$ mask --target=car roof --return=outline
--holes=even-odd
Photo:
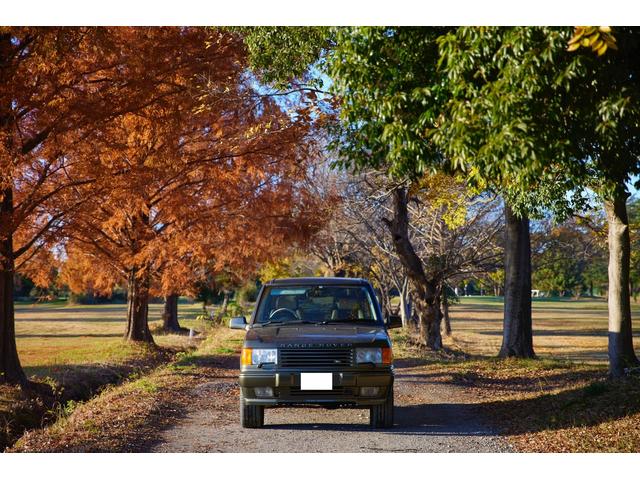
[[[328,277],[300,277],[296,278],[284,278],[272,280],[266,283],[267,286],[290,285],[362,285],[369,285],[368,281],[364,279],[358,278]]]

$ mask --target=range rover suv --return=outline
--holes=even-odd
[[[259,293],[255,309],[249,321],[242,317],[233,318],[229,327],[247,330],[240,360],[240,418],[242,427],[259,428],[264,425],[264,409],[271,407],[302,407],[317,406],[329,408],[368,408],[370,412],[370,424],[376,428],[388,428],[392,426],[394,409],[393,386],[394,378],[392,346],[387,329],[401,325],[398,316],[384,320],[373,289],[364,279],[332,278],[294,278],[274,280],[264,285]]]

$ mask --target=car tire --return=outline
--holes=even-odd
[[[393,427],[394,419],[394,402],[393,385],[391,385],[388,391],[386,400],[383,404],[370,407],[370,425],[375,428],[389,428]]]
[[[262,428],[264,425],[264,406],[248,405],[245,402],[242,392],[240,395],[240,423],[243,428]]]

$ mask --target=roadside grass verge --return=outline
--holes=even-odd
[[[409,365],[425,370],[437,381],[455,387],[464,402],[477,404],[485,417],[509,442],[519,452],[640,452],[640,376],[632,375],[620,380],[609,380],[606,365],[571,362],[563,359],[545,358],[527,360],[501,359],[494,357],[452,355],[446,352],[438,354],[424,352],[404,335],[394,333],[397,364],[413,359]]]
[[[34,388],[25,390],[15,386],[0,385],[0,451],[10,445],[27,430],[40,427],[54,421],[61,415],[68,414],[70,409],[80,401],[90,398],[107,386],[119,383],[125,380],[149,371],[157,366],[170,361],[179,350],[175,348],[156,348],[140,345],[128,345],[125,347],[131,355],[116,362],[79,364],[58,366],[49,370],[53,376],[44,377],[36,376],[29,377],[35,384]]]
[[[631,376],[618,380],[608,380],[606,367],[549,360],[507,360],[485,359],[466,362],[461,365],[452,365],[445,369],[451,376],[449,382],[458,385],[464,385],[481,404],[488,417],[519,451],[528,452],[640,452],[640,376]]]
[[[223,377],[229,383],[235,383],[237,378],[238,356],[244,332],[233,331],[223,327],[213,327],[196,350],[178,353],[172,361],[145,374],[136,375],[120,384],[107,387],[100,394],[85,402],[75,404],[73,409],[58,418],[56,422],[46,427],[32,430],[24,434],[8,451],[23,452],[136,452],[149,451],[163,427],[182,417],[202,399],[192,396],[193,389]],[[232,388],[229,395],[234,393]]]
[[[126,304],[85,305],[70,305],[60,302],[34,304],[22,303],[16,306],[16,331],[18,350],[25,373],[37,387],[31,391],[24,391],[17,387],[0,385],[0,452],[27,430],[40,427],[54,421],[78,401],[86,400],[108,385],[115,384],[172,360],[176,353],[195,348],[196,341],[182,335],[155,334],[156,347],[122,342],[126,315]],[[195,319],[201,311],[201,306],[180,304],[180,321],[186,326],[202,332],[208,327]],[[158,328],[163,305],[151,304],[150,309],[151,328]]]

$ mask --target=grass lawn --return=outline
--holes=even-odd
[[[75,305],[71,306],[58,302],[38,304],[16,304],[16,334],[19,357],[28,376],[55,377],[61,370],[65,370],[77,365],[97,363],[118,363],[138,354],[138,349],[121,341],[125,330],[126,304],[86,305]],[[150,304],[149,309],[150,328],[154,331],[155,342],[161,346],[182,346],[185,341],[185,336],[159,334],[158,330],[161,326],[162,304]],[[180,303],[179,308],[179,319],[182,326],[202,331],[205,327],[194,319],[202,312],[201,304]]]
[[[61,402],[88,398],[107,385],[116,383],[132,375],[137,375],[169,361],[177,351],[191,348],[195,342],[184,335],[165,334],[161,333],[163,304],[150,304],[149,309],[150,325],[157,345],[170,349],[158,350],[128,343],[122,340],[125,328],[127,306],[123,304],[91,305],[68,305],[64,302],[56,302],[33,304],[22,302],[15,304],[16,318],[16,342],[21,363],[26,373],[32,380],[48,383],[54,390],[39,397],[26,394],[16,387],[0,385],[0,451],[26,428],[32,428],[55,418],[58,414],[52,409]],[[203,312],[200,304],[179,303],[179,319],[183,327],[204,331],[206,326],[195,318]]]
[[[126,304],[88,305],[69,306],[61,301],[41,304],[16,304],[16,326],[17,344],[21,362],[28,375],[53,376],[62,368],[90,363],[118,363],[136,354],[135,348],[121,341],[125,329]],[[607,362],[607,309],[605,300],[540,299],[533,299],[534,348],[540,357],[585,362]],[[502,299],[495,297],[462,297],[461,302],[451,308],[452,337],[445,342],[473,355],[494,356],[499,350],[502,332]],[[163,304],[150,304],[149,309],[150,324],[156,341],[160,346],[181,346],[185,340],[184,336],[159,334]],[[203,312],[200,304],[179,303],[180,325],[200,331],[206,327],[194,319]],[[640,314],[640,305],[633,305],[633,314]],[[640,323],[636,322],[635,332],[640,332]],[[640,349],[640,340],[636,339],[636,346]]]
[[[590,363],[602,363],[607,361],[607,305],[605,299],[558,299],[534,298],[533,303],[534,350],[539,357]],[[451,307],[452,338],[447,343],[456,345],[468,353],[478,355],[496,355],[500,348],[502,337],[503,305],[502,297],[462,297],[461,302]],[[640,350],[640,321],[635,321],[635,347]],[[640,315],[640,305],[634,303],[631,314],[637,319]]]
[[[178,354],[173,361],[159,367],[148,374],[106,389],[87,402],[74,403],[59,415],[56,422],[43,429],[33,429],[21,438],[10,451],[33,452],[125,452],[148,451],[148,446],[162,428],[183,415],[186,410],[194,408],[194,401],[204,401],[191,393],[194,388],[209,385],[214,381],[222,379],[235,383],[237,376],[238,359],[245,332],[218,326],[211,329],[206,339],[199,345],[197,350]],[[205,402],[215,401],[219,407],[220,398],[206,396]],[[235,387],[226,392],[226,397],[233,397],[236,391]],[[237,413],[237,401],[233,398],[233,415]]]

